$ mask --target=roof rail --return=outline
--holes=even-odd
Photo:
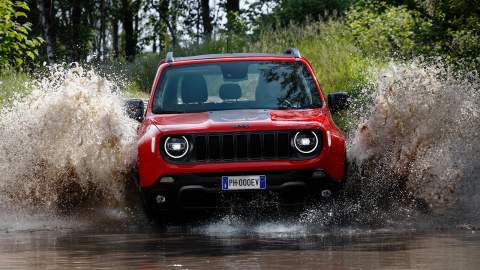
[[[166,56],[166,60],[164,60],[168,63],[170,63],[174,62],[173,52],[168,52]]]
[[[301,55],[298,49],[296,48],[287,48],[284,53],[287,54],[294,56],[296,58],[301,58]]]

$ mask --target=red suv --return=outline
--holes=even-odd
[[[343,182],[345,175],[346,151],[344,134],[332,121],[331,112],[348,107],[348,96],[344,93],[336,93],[328,95],[328,106],[310,63],[294,47],[283,54],[248,53],[208,55],[174,58],[172,53],[168,53],[166,59],[159,66],[146,110],[142,100],[128,100],[127,105],[129,115],[141,122],[138,132],[138,153],[136,179],[146,207],[150,214],[158,214],[162,211],[176,211],[193,208],[227,207],[233,198],[237,206],[264,206],[271,202],[277,205],[303,204],[309,198],[327,197]],[[268,198],[261,203],[255,198],[260,197]]]

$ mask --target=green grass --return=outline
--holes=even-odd
[[[6,69],[4,70],[0,70],[0,105],[10,102],[14,97],[19,95],[23,95],[28,92],[28,86],[27,84],[30,80],[28,74],[24,72],[13,70],[15,69]]]
[[[280,53],[289,47],[296,47],[300,50],[301,54],[309,60],[313,67],[325,93],[337,91],[343,91],[352,92],[368,82],[369,78],[369,71],[370,67],[377,65],[376,61],[366,55],[354,45],[353,39],[349,30],[342,22],[336,21],[330,21],[326,22],[315,22],[305,26],[295,25],[275,31],[265,31],[260,34],[260,40],[249,50],[263,52],[273,52]]]
[[[306,25],[292,25],[288,27],[271,30],[266,29],[260,32],[253,42],[249,43],[248,48],[243,45],[247,42],[240,42],[237,47],[230,45],[225,47],[226,41],[221,39],[197,46],[193,46],[177,51],[174,55],[193,55],[209,53],[242,52],[257,52],[282,53],[286,48],[297,47],[304,56],[310,61],[325,92],[342,91],[352,92],[368,82],[370,67],[380,65],[378,61],[363,52],[354,45],[353,37],[344,23],[340,21],[321,21],[310,23]],[[137,91],[149,92],[159,63],[165,55],[147,53],[140,56],[132,63],[124,64],[124,74],[132,81],[136,83]]]
[[[142,89],[136,81],[135,81],[128,83],[124,88],[124,93],[126,94],[126,98],[132,98],[149,99],[150,95],[150,93],[146,91],[142,90]]]

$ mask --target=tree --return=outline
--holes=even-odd
[[[227,17],[226,29],[229,34],[229,35],[236,34],[241,34],[246,30],[243,22],[240,16],[240,7],[239,0],[227,0],[225,4],[226,17]]]
[[[55,12],[54,6],[54,2],[50,0],[38,0],[37,5],[38,9],[40,12],[40,19],[43,39],[46,41],[45,46],[46,47],[47,61],[48,63],[52,63],[55,61],[56,53],[56,36],[54,24]]]
[[[29,38],[29,33],[31,30],[31,23],[21,22],[28,18],[26,13],[29,9],[28,5],[22,1],[17,1],[14,3],[9,0],[0,0],[0,68],[12,65],[20,66],[26,62],[26,60],[35,60],[38,55],[38,48],[42,41],[40,38]]]
[[[253,5],[262,9],[264,5],[272,4],[270,3],[277,4],[273,10],[273,12],[263,17],[261,21],[266,21],[272,23],[280,22],[284,26],[285,26],[292,22],[299,23],[305,23],[307,19],[314,20],[318,20],[322,18],[341,15],[349,8],[354,1],[363,1],[361,0],[260,0]]]
[[[72,3],[71,24],[71,31],[72,29],[71,36],[72,48],[70,51],[71,59],[74,61],[80,61],[81,54],[80,50],[81,50],[80,44],[82,43],[81,37],[81,33],[80,29],[81,25],[81,21],[82,11],[81,0],[72,0],[71,3]]]
[[[239,13],[240,11],[240,5],[239,0],[227,0],[226,3],[225,8],[226,6],[226,12],[229,13]]]
[[[119,33],[118,35],[119,29],[119,15],[118,0],[112,0],[111,5],[110,14],[112,29],[111,28],[112,34],[112,44],[113,56],[114,58],[118,58],[119,54]]]
[[[124,32],[125,44],[124,49],[125,47],[125,56],[128,61],[133,61],[135,57],[136,53],[136,36],[134,32],[134,18],[135,14],[134,9],[134,4],[132,0],[121,0],[121,8],[120,10],[122,23]]]
[[[213,31],[213,27],[212,23],[213,19],[211,16],[210,11],[209,0],[201,0],[201,14],[203,26],[203,29],[204,37],[206,41],[210,40]]]

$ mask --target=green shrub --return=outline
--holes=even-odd
[[[125,74],[131,81],[136,83],[141,90],[149,93],[156,74],[157,69],[160,63],[165,57],[158,54],[149,53],[138,56],[133,63],[126,63],[124,70]]]
[[[428,35],[433,24],[416,10],[410,10],[404,6],[385,6],[381,7],[363,4],[355,5],[347,14],[347,23],[351,30],[357,45],[364,51],[377,56],[388,56],[392,55],[400,57],[417,55],[421,53],[427,53],[431,49],[425,39]]]
[[[462,59],[460,64],[464,65],[464,68],[471,69],[476,67],[480,67],[480,22],[477,31],[464,29],[456,31],[450,30],[449,34],[453,40],[447,44],[448,47],[451,52],[450,55],[455,62],[458,59]]]
[[[23,22],[27,17],[26,13],[29,9],[28,5],[23,1],[0,0],[0,69],[10,65],[13,66],[19,66],[23,64],[28,60],[35,60],[38,56],[38,48],[42,41],[40,38],[29,38],[28,36],[31,29],[31,23]]]

